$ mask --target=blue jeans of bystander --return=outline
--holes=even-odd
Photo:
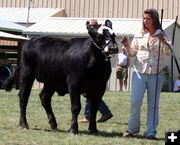
[[[111,113],[111,112],[106,104],[102,99],[99,106],[99,110],[103,117],[105,115],[110,115]],[[90,99],[87,98],[85,103],[85,107],[84,116],[88,119],[89,119],[90,113]]]

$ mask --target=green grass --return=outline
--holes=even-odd
[[[29,130],[22,130],[19,126],[19,110],[18,91],[14,90],[10,93],[0,89],[0,145],[97,145],[161,145],[165,145],[165,131],[174,130],[180,130],[180,94],[176,93],[162,93],[160,101],[160,119],[157,136],[160,140],[148,140],[142,137],[143,133],[146,128],[146,109],[147,105],[145,96],[142,108],[141,117],[142,124],[140,133],[134,138],[123,138],[122,134],[127,128],[128,120],[129,116],[130,102],[130,92],[106,92],[104,98],[105,101],[108,105],[114,116],[113,118],[105,123],[98,123],[97,126],[99,131],[99,135],[90,135],[88,131],[88,124],[79,124],[79,135],[71,135],[66,131],[69,129],[71,116],[70,109],[70,103],[69,96],[60,97],[55,94],[52,99],[52,104],[53,108],[57,121],[59,130],[61,131],[55,132],[50,131],[50,129],[45,111],[41,105],[38,95],[40,90],[33,90],[30,97],[29,102],[27,109],[27,117],[30,128]],[[81,96],[82,108],[79,118],[83,117],[84,106],[85,98]],[[100,117],[99,111],[97,117]]]

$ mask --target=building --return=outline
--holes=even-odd
[[[0,7],[0,19],[1,19],[15,23],[19,24],[23,26],[28,27],[32,25],[49,17],[62,17],[67,16],[65,12],[65,9],[61,8],[29,8],[31,9],[25,8],[4,8]]]
[[[33,8],[64,8],[66,11],[68,17],[84,17],[115,18],[141,18],[142,16],[143,10],[147,8],[154,8],[158,10],[160,14],[161,13],[161,9],[164,9],[163,18],[166,19],[174,19],[177,17],[175,16],[180,16],[180,0],[0,0],[0,7],[28,7],[30,1],[30,6]],[[180,22],[180,19],[177,21]]]
[[[142,18],[142,14],[144,9],[149,8],[154,8],[158,10],[160,15],[163,14],[163,19],[170,19],[175,21],[176,16],[179,16],[180,12],[179,7],[180,9],[180,0],[175,0],[171,1],[167,0],[0,0],[0,7],[5,8],[10,8],[8,7],[17,8],[24,8],[26,12],[29,8],[33,9],[34,8],[55,8],[64,9],[64,15],[62,16],[75,17],[84,17],[85,19],[94,17],[97,18],[126,18],[124,19],[131,18]],[[178,41],[180,31],[179,30],[179,24],[175,32],[176,36],[174,39],[174,51],[178,60],[180,60],[180,51],[178,47],[179,45],[179,39]],[[170,40],[171,38],[172,40],[175,23],[170,26],[170,27],[166,29],[170,34]],[[174,63],[173,68],[173,78],[174,80],[177,76],[178,72],[176,67]],[[63,31],[65,35],[69,33]],[[180,22],[180,18],[176,21]],[[172,65],[174,61],[172,60],[171,59]],[[115,84],[115,90],[116,88],[116,82]],[[162,11],[161,10],[163,9],[163,13],[161,13]],[[40,27],[46,27],[44,26],[46,25],[42,26]],[[127,29],[128,31],[132,29]],[[55,33],[59,33],[61,32],[57,32]],[[136,28],[135,25],[134,28]],[[78,33],[77,36],[79,36]],[[131,25],[132,26],[135,24]]]
[[[86,21],[91,18],[87,18],[61,17],[48,17],[50,18],[44,20],[37,23],[25,30],[23,30],[23,34],[29,36],[27,37],[38,36],[46,36],[59,37],[68,39],[76,37],[88,37],[87,31],[85,26],[86,22]],[[121,47],[120,40],[122,36],[126,35],[130,37],[132,39],[135,33],[139,32],[140,29],[141,31],[142,23],[142,19],[135,19],[115,18],[108,18],[112,21],[113,25],[113,29],[116,34],[119,47]],[[111,59],[112,69],[112,73],[106,89],[114,91],[120,89],[117,87],[119,87],[116,79],[115,66],[116,56]],[[171,40],[173,37],[173,33],[175,24],[175,20],[165,20],[164,18],[162,25],[163,28],[170,38]],[[179,36],[176,36],[175,39],[176,39],[174,45],[174,50],[176,54],[180,53],[178,49],[178,45],[179,47],[180,43],[178,40]],[[130,90],[131,82],[131,77],[133,69],[131,64],[130,70],[129,73],[129,80],[128,87]],[[106,19],[107,18],[96,18],[98,21],[98,23],[103,24]],[[177,33],[175,34],[180,36],[180,28],[179,25],[176,29]],[[174,80],[178,74],[176,69],[174,66]],[[171,67],[171,60],[167,60],[167,63],[169,67],[170,70]]]
[[[58,17],[65,16],[66,16],[65,11],[64,9],[52,8],[33,8],[29,9],[25,8],[0,8],[0,65],[3,65],[14,66],[20,62],[20,53],[22,45],[24,40],[28,39],[22,36],[22,30],[32,25],[49,17],[58,16]],[[33,88],[37,88],[42,87],[42,84],[36,83],[35,82]],[[17,88],[19,88],[19,84],[17,80],[16,84]]]

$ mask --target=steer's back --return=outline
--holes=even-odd
[[[38,38],[33,38],[29,41],[27,41],[24,45],[22,55],[22,63],[23,63],[22,67],[27,67],[29,67],[32,72],[35,76],[36,79],[41,82],[52,85],[58,88],[62,87],[64,89],[66,85],[66,80],[67,76],[72,74],[72,73],[76,74],[76,77],[80,77],[85,81],[88,74],[88,80],[90,78],[95,78],[94,73],[95,75],[93,68],[92,70],[94,63],[96,66],[96,61],[95,57],[91,48],[91,41],[88,40],[90,39],[84,38],[79,38],[68,40],[64,40],[59,38],[45,37],[36,37]],[[93,77],[91,77],[91,73],[93,73]],[[100,69],[98,66],[96,69]],[[88,70],[92,72],[88,73]],[[97,72],[98,75],[101,72]],[[23,68],[22,69],[24,72]]]
[[[45,37],[36,37],[38,38],[33,38],[25,43],[23,49],[22,54],[22,58],[21,73],[27,73],[24,71],[29,70],[39,82],[41,82],[54,88],[60,94],[64,94],[68,92],[68,83],[75,81],[80,81],[81,88],[81,92],[87,91],[87,89],[91,90],[89,86],[93,86],[97,89],[101,83],[101,81],[104,85],[109,78],[111,72],[110,61],[104,61],[104,56],[101,51],[93,47],[92,44],[91,39],[85,38],[77,38],[69,40],[64,40],[59,38]]]

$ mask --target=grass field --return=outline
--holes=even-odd
[[[58,125],[59,131],[55,132],[50,131],[50,129],[45,111],[41,105],[38,95],[40,90],[33,90],[30,97],[29,102],[27,109],[27,117],[30,128],[29,130],[23,130],[18,126],[19,120],[19,112],[18,91],[14,90],[10,93],[0,89],[0,145],[165,145],[165,131],[174,130],[180,130],[180,94],[176,93],[162,93],[160,101],[160,119],[157,136],[160,140],[149,140],[142,137],[143,133],[146,128],[146,109],[147,105],[145,96],[142,108],[141,117],[142,124],[140,133],[133,138],[123,138],[122,134],[127,128],[128,120],[129,116],[130,102],[130,92],[106,92],[104,98],[105,102],[107,103],[113,114],[113,118],[105,123],[98,123],[97,126],[99,131],[99,135],[90,135],[87,130],[88,128],[88,124],[79,124],[79,135],[71,135],[66,132],[70,126],[71,113],[70,112],[70,103],[69,96],[60,97],[55,94],[52,99],[52,104],[57,121]],[[79,118],[83,117],[84,106],[85,98],[81,97],[82,106],[81,113],[79,116]],[[101,115],[98,113],[98,119]]]

